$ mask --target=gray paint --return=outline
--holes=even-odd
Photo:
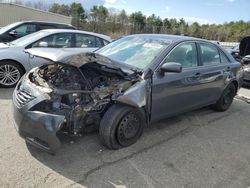
[[[228,63],[210,66],[202,66],[199,55],[198,58],[199,62],[197,67],[183,69],[183,71],[179,73],[165,73],[165,75],[159,74],[159,69],[161,66],[164,59],[175,46],[182,42],[206,42],[202,40],[184,37],[182,41],[180,37],[170,36],[172,43],[161,55],[154,60],[150,66],[145,69],[141,79],[119,96],[113,96],[112,100],[128,105],[144,109],[148,123],[164,118],[172,116],[190,110],[213,104],[218,100],[224,90],[230,83],[235,82],[240,88],[242,81],[242,75],[240,71],[240,63],[234,61],[228,53],[225,54],[231,62]],[[33,84],[30,84],[30,87],[35,96],[41,97],[45,93],[34,88]],[[26,107],[18,110],[18,116],[24,116],[28,113]],[[26,126],[24,122],[18,124],[19,130]],[[37,104],[36,102],[32,101],[29,105],[30,107]],[[38,117],[37,122],[42,123],[41,119]],[[30,129],[30,134],[34,134],[34,130]],[[220,50],[224,51],[221,47],[217,46]],[[78,60],[76,65],[77,67],[79,62]]]
[[[140,81],[142,82],[138,82],[132,86],[126,91],[125,92],[122,96],[120,96],[116,99],[115,100],[122,103],[136,107],[140,108],[146,105],[147,97],[147,81],[145,80]]]

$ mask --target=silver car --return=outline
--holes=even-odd
[[[111,42],[111,38],[105,35],[89,32],[75,30],[63,29],[51,29],[47,30],[43,30],[26,36],[9,43],[0,43],[0,86],[5,87],[11,87],[15,86],[24,73],[31,69],[35,67],[43,64],[47,64],[49,61],[39,58],[33,56],[26,52],[32,49],[37,49],[43,51],[54,51],[55,48],[64,48],[68,51],[75,52],[90,52],[94,51],[99,48],[104,46]]]

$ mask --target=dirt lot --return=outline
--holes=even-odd
[[[131,187],[157,187],[196,188],[215,187],[213,188],[230,187],[245,188],[250,187],[250,106],[245,99],[237,97],[229,111],[222,113],[217,113],[208,108],[205,108],[184,114],[180,116],[165,120],[153,125],[146,129],[144,134],[140,140],[131,147],[116,151],[111,151],[106,149],[100,144],[97,133],[89,134],[78,140],[73,144],[66,142],[58,153],[54,156],[48,154],[26,145],[24,141],[18,135],[12,125],[11,108],[12,89],[0,89],[0,136],[0,187],[91,187],[95,188],[102,187],[116,187],[120,188]],[[240,94],[250,98],[250,89],[241,89]]]

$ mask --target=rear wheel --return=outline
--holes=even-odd
[[[14,87],[20,79],[24,73],[24,72],[21,66],[14,62],[10,61],[4,61],[0,62],[0,86],[6,87],[7,88]]]
[[[111,149],[118,149],[120,148],[129,146],[133,144],[139,139],[142,134],[145,123],[145,118],[143,113],[140,109],[127,106],[118,104],[114,104],[114,105],[110,107],[108,111],[105,114],[101,121],[99,130],[100,138],[103,144],[107,147]]]
[[[212,106],[213,109],[217,111],[226,111],[231,105],[235,96],[236,92],[236,88],[234,84],[232,82],[231,84],[226,87],[226,88],[223,92],[219,100],[213,105]]]

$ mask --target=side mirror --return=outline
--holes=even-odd
[[[8,33],[11,35],[16,36],[17,34],[16,30],[13,30]]]
[[[161,66],[160,70],[160,74],[164,75],[165,72],[167,72],[180,73],[182,70],[182,65],[180,63],[172,62],[168,62],[170,63],[165,63]]]
[[[48,47],[48,43],[43,41],[39,43],[38,46],[39,47]]]

